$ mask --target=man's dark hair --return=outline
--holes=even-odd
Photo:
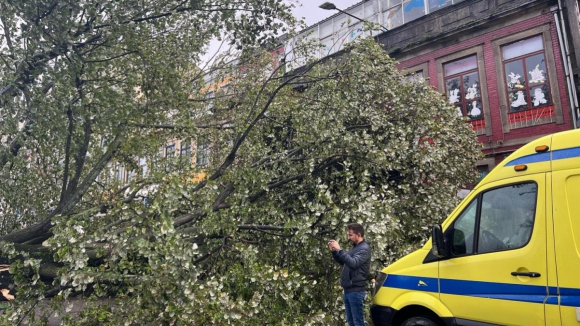
[[[351,223],[347,225],[347,230],[351,230],[352,231],[356,234],[361,235],[359,236],[364,237],[364,230],[363,226],[357,223]]]

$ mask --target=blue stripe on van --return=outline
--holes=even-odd
[[[558,305],[558,296],[549,296],[546,300],[546,304],[553,305]]]
[[[565,159],[571,158],[580,157],[580,147],[576,147],[574,148],[570,148],[559,150],[552,152],[552,160]]]
[[[563,306],[567,306],[580,307],[580,289],[574,288],[560,288],[560,304]]]
[[[543,153],[537,153],[517,158],[505,164],[505,166],[512,166],[526,164],[537,163],[541,162],[550,161],[550,152],[545,152]]]
[[[496,299],[539,303],[543,303],[547,295],[547,291],[546,286],[527,285],[472,281],[448,279],[441,279],[440,283],[441,289],[441,293],[467,296],[491,298]]]
[[[515,301],[543,304],[558,305],[557,287],[549,287],[538,285],[508,284],[503,283],[472,281],[452,279],[440,279],[438,284],[437,278],[420,277],[389,274],[383,285],[385,287],[437,293],[440,286],[440,294],[447,294]],[[574,288],[560,288],[560,304],[563,306],[580,306],[580,289]]]
[[[580,157],[580,147],[573,147],[575,148],[570,148],[552,151],[552,152],[537,153],[517,158],[505,164],[505,166],[512,166],[524,164],[529,164],[534,163],[545,162],[550,160],[550,153],[552,160],[556,160],[572,158]]]
[[[389,274],[382,286],[388,287],[404,289],[413,290],[417,290],[427,292],[439,292],[438,285],[438,278],[420,277],[410,276]]]

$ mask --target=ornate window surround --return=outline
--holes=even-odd
[[[508,133],[512,129],[524,128],[528,126],[514,127],[510,126],[508,114],[509,107],[507,96],[504,90],[506,89],[505,73],[503,65],[502,46],[511,43],[541,34],[546,58],[546,65],[548,72],[548,76],[550,83],[550,91],[554,109],[556,123],[560,124],[564,123],[562,112],[562,107],[560,98],[559,89],[552,44],[552,39],[549,25],[543,25],[537,27],[501,38],[492,41],[493,53],[494,54],[499,96],[503,132]],[[538,118],[534,125],[553,123],[553,118],[547,117],[545,118]]]
[[[483,116],[485,123],[485,128],[481,129],[482,130],[476,133],[479,135],[485,135],[489,136],[492,135],[492,131],[491,116],[489,106],[487,85],[483,51],[483,44],[480,44],[474,47],[441,57],[436,58],[435,62],[436,62],[438,82],[438,91],[445,95],[445,79],[443,65],[452,61],[475,54],[477,59],[477,68],[480,78],[480,88],[483,110]]]

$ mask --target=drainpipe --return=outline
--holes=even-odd
[[[572,69],[569,49],[561,2],[561,0],[558,0],[558,11],[560,15],[560,19],[558,18],[558,14],[554,12],[554,18],[556,25],[558,37],[559,40],[562,58],[564,65],[567,84],[570,101],[573,124],[573,128],[577,130],[578,118],[578,99],[576,91],[576,88],[572,74]]]

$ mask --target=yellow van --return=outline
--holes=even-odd
[[[431,239],[420,249],[404,257],[381,271],[377,279],[371,314],[375,326],[389,325],[398,326],[468,325],[472,326],[495,325],[580,325],[580,130],[573,130],[542,137],[520,148],[489,173],[461,203],[442,224],[433,226]]]

